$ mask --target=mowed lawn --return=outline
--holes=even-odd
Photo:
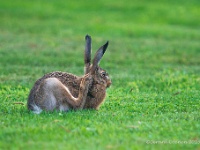
[[[82,150],[95,149],[121,149],[200,149],[200,9],[200,0],[194,0],[157,0],[149,1],[125,0],[121,1],[109,0],[92,1],[86,0],[73,1],[59,0],[36,0],[32,1],[26,0],[1,0],[0,5],[0,149],[21,149],[78,149]],[[85,43],[84,36],[89,33],[92,37],[93,56],[96,50],[108,40],[110,44],[101,62],[100,66],[108,71],[114,84],[107,90],[107,96],[105,102],[98,111],[92,110],[61,112],[42,112],[39,116],[28,111],[26,105],[29,92],[35,81],[46,73],[54,71],[60,71],[69,72],[80,76],[83,75],[83,54]]]

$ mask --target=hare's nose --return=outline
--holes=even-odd
[[[112,84],[112,81],[110,79],[107,83],[107,88],[111,86],[110,85]]]

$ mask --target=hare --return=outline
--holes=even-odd
[[[85,74],[81,77],[79,77],[70,73],[64,72],[60,72],[58,71],[46,74],[41,78],[36,81],[28,96],[28,100],[27,104],[28,110],[32,111],[37,114],[41,113],[43,111],[51,111],[55,110],[62,111],[67,111],[71,109],[77,110],[80,109],[98,109],[104,100],[106,95],[106,89],[112,84],[110,77],[106,71],[99,67],[99,63],[107,48],[109,43],[107,42],[101,47],[99,49],[96,53],[93,60],[91,65],[91,37],[88,35],[85,36],[86,43],[85,48],[84,59],[85,65],[84,70]]]

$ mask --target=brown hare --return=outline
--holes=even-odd
[[[104,100],[106,95],[106,90],[111,84],[111,80],[106,71],[99,67],[99,63],[107,48],[109,42],[106,42],[103,46],[99,48],[94,57],[92,64],[91,63],[91,38],[88,34],[85,37],[86,42],[84,58],[85,66],[84,71],[85,69],[85,75],[81,77],[76,76],[72,74],[64,72],[58,72],[58,71],[46,74],[41,78],[37,80],[31,90],[29,95],[27,104],[28,110],[30,110],[37,114],[41,113],[43,111],[41,110],[50,111],[56,110],[61,111],[67,111],[71,109],[77,110],[78,109],[98,109]]]

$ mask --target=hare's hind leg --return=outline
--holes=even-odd
[[[56,109],[61,111],[65,111],[69,110],[69,107],[67,102],[65,102],[66,97],[68,97],[72,96],[67,88],[56,78],[47,78],[46,80],[45,78],[42,89],[43,93],[40,95],[44,95],[43,100],[42,98],[40,106],[41,105],[46,110],[51,110],[49,111]]]
[[[65,97],[61,95],[63,95],[61,91],[64,89],[62,84],[58,79],[54,78],[48,78],[46,79],[45,79],[32,89],[29,95],[28,102],[28,109],[34,112],[34,113],[39,114],[43,111],[41,110],[51,111],[55,109],[63,111],[67,111],[69,108],[67,104],[63,104],[60,102]]]
[[[85,103],[88,91],[89,81],[89,79],[84,77],[81,83],[78,97],[76,98],[72,95],[68,88],[64,85],[56,78],[47,78],[49,79],[45,79],[44,88],[44,95],[46,95],[44,101],[45,101],[44,104],[45,105],[47,110],[52,110],[56,108],[58,110],[63,111],[67,111],[69,108],[69,106],[73,108],[74,109],[82,109]]]
[[[56,82],[50,78],[47,79],[45,79],[40,85],[39,89],[37,91],[37,97],[35,98],[35,102],[37,107],[43,110],[50,111],[54,110],[56,108],[57,104],[57,100],[54,94],[54,90],[53,92],[54,86],[56,86]]]

